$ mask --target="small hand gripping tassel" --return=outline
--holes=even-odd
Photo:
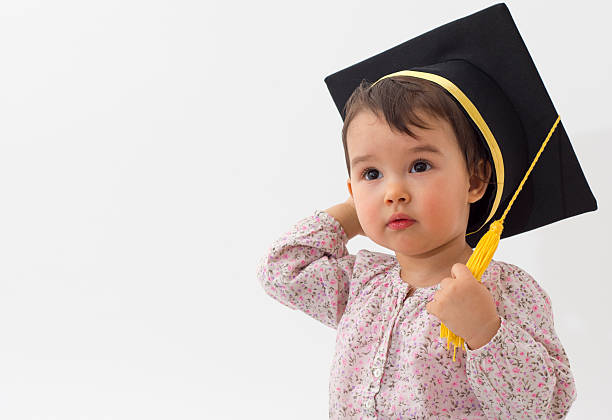
[[[502,220],[498,220],[491,223],[489,231],[481,238],[466,265],[477,280],[481,281],[482,275],[488,266],[498,246],[503,228],[503,224]],[[464,339],[456,335],[451,331],[441,322],[440,329],[440,338],[447,338],[447,349],[449,348],[451,341],[454,345],[453,360],[455,362],[456,351],[457,347],[463,347]]]

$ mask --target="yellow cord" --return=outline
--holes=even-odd
[[[500,219],[491,223],[489,231],[481,238],[466,265],[476,279],[480,281],[483,274],[490,263],[499,243],[503,227],[503,223],[507,214],[540,156],[557,126],[560,120],[560,116],[558,116],[521,182]],[[453,361],[455,361],[456,349],[463,346],[465,340],[461,337],[456,335],[442,323],[440,325],[440,338],[447,338],[447,350],[452,342],[454,346]]]

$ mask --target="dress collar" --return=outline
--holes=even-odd
[[[402,280],[400,276],[401,266],[399,262],[400,261],[396,261],[389,271],[389,275],[393,284],[395,288],[403,292],[408,292],[412,286]],[[416,296],[429,297],[433,295],[440,288],[440,282],[438,284],[426,287],[414,288],[414,293],[413,291],[412,297]]]

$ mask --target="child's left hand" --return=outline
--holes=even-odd
[[[472,351],[488,343],[497,332],[501,324],[501,320],[497,312],[495,302],[487,287],[477,280],[465,264],[458,263],[453,265],[451,272],[452,277],[444,278],[440,283],[440,288],[434,295],[433,300],[426,305],[426,310],[438,318],[456,335],[461,336]]]

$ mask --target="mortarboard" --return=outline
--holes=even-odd
[[[481,200],[471,207],[466,240],[475,250],[467,265],[478,280],[492,259],[499,239],[535,229],[557,221],[597,209],[597,205],[567,135],[531,57],[506,5],[501,3],[444,25],[328,76],[324,80],[343,119],[347,100],[363,80],[376,83],[381,79],[398,74],[418,77],[438,84],[451,96],[465,114],[488,151],[493,164],[492,183]],[[453,341],[456,347],[464,342],[441,324],[441,336]],[[493,220],[489,231],[483,228]]]

